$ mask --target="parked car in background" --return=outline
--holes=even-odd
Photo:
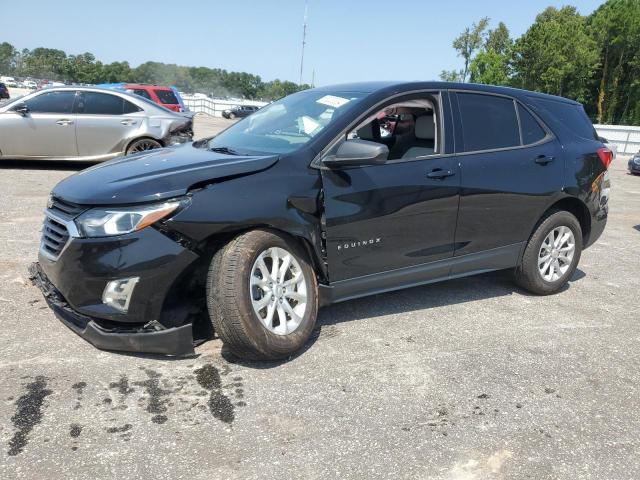
[[[172,87],[155,85],[141,84],[124,84],[123,87],[126,91],[143,97],[168,109],[177,112],[181,112],[186,111],[184,104],[177,90]]]
[[[238,105],[228,109],[227,109],[222,112],[222,116],[228,119],[243,118],[248,116],[258,111],[260,107],[255,106],[251,105]]]
[[[14,77],[8,76],[0,76],[0,82],[4,83],[6,85],[5,86],[14,88],[18,86],[18,84]]]
[[[0,82],[0,100],[3,100],[10,99],[10,95],[7,87],[5,84]]]
[[[82,87],[52,87],[31,93],[0,106],[0,159],[41,159],[101,161],[124,155],[190,141],[192,137],[192,115],[172,112],[138,96],[121,91]]]
[[[254,359],[286,358],[304,346],[313,332],[319,306],[383,292],[501,269],[512,270],[517,284],[533,294],[546,295],[562,291],[575,272],[583,250],[593,244],[604,231],[608,213],[610,151],[603,146],[580,103],[534,92],[483,85],[434,82],[399,83],[375,82],[305,90],[276,101],[210,139],[110,162],[68,177],[53,188],[44,225],[38,264],[30,270],[51,308],[72,329],[99,348],[173,354],[193,353],[193,330],[211,331],[211,326],[233,354]],[[387,136],[380,133],[380,120],[386,119]]]
[[[633,174],[634,175],[640,175],[640,151],[633,156],[633,157],[629,159],[628,163],[628,167],[629,173]]]
[[[37,87],[37,83],[33,80],[25,80],[22,82],[22,86],[25,88],[32,89],[36,89]]]

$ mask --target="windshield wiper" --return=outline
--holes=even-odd
[[[229,148],[225,146],[223,147],[213,147],[208,150],[218,153],[220,153],[232,155],[240,155],[240,153],[235,150]]]

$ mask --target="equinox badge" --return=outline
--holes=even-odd
[[[381,238],[373,238],[363,241],[357,241],[342,243],[337,245],[337,250],[339,251],[353,248],[362,247],[370,245],[377,244],[381,242]]]

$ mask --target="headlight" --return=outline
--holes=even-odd
[[[140,230],[162,219],[167,217],[188,204],[189,199],[181,199],[155,204],[132,207],[96,208],[90,210],[79,216],[75,221],[79,232],[82,237],[100,237],[121,235]]]
[[[636,163],[634,164],[640,165],[640,157],[634,157],[633,159],[633,163]]]

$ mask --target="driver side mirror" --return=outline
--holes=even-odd
[[[389,153],[387,145],[360,139],[351,139],[343,142],[339,147],[335,155],[328,156],[323,159],[323,163],[330,168],[345,166],[353,166],[380,165],[386,163]]]
[[[24,117],[29,113],[29,109],[27,105],[23,102],[19,102],[12,110],[17,113]]]

